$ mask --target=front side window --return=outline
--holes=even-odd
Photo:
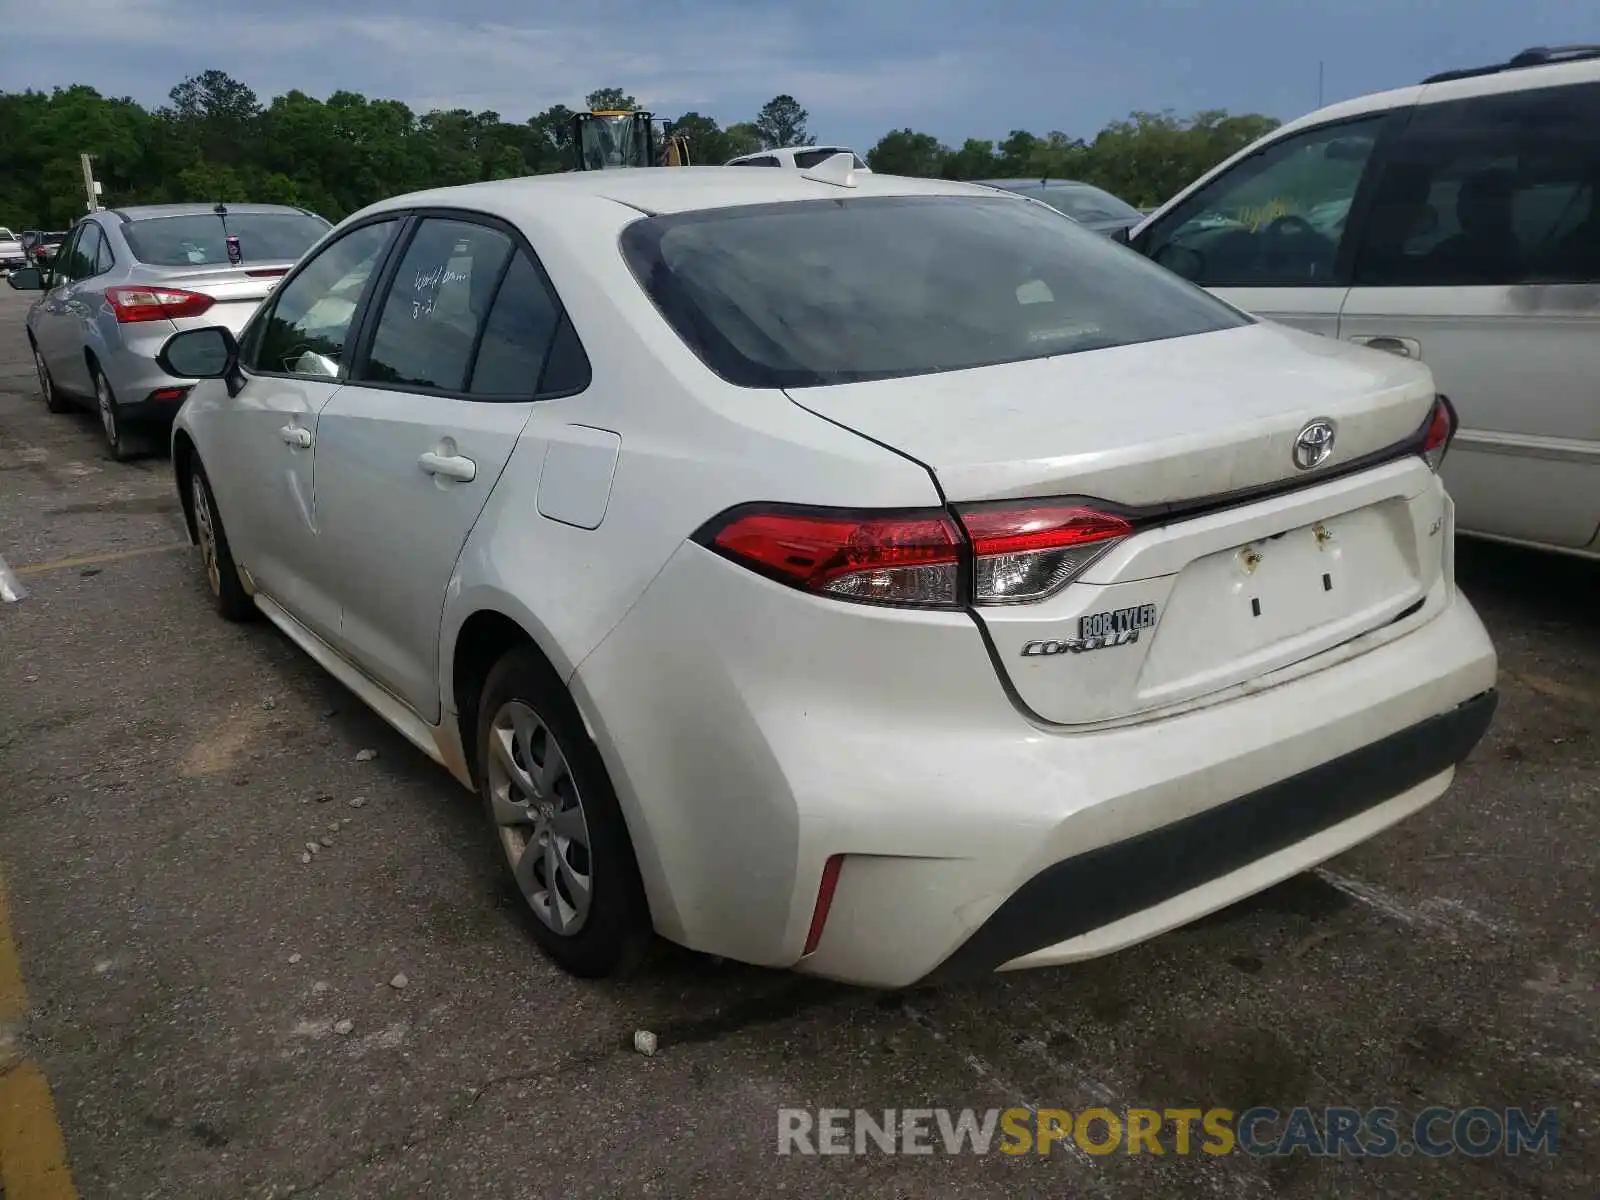
[[[631,268],[666,320],[711,369],[732,383],[754,387],[802,387],[941,372],[1202,333],[1247,324],[1249,318],[1110,241],[1047,210],[1006,196],[857,197],[737,207],[644,218],[625,229],[621,244]]]
[[[1380,116],[1311,130],[1284,138],[1239,163],[1198,190],[1140,239],[1140,248],[1154,260],[1202,286],[1332,286],[1346,218],[1386,117]]]
[[[355,378],[374,383],[463,393],[477,340],[512,248],[511,239],[499,230],[456,220],[430,218],[422,221],[405,251],[383,303],[367,360],[358,370]]]
[[[1419,107],[1382,170],[1353,280],[1364,286],[1457,286],[1600,281],[1600,84],[1483,96]]]
[[[271,308],[251,337],[250,365],[258,371],[337,378],[361,295],[380,261],[398,221],[388,219],[358,228],[326,246],[276,292]]]
[[[66,241],[53,263],[53,281],[58,285],[85,276],[87,263],[82,260],[81,251],[90,222],[86,222],[70,232]]]
[[[136,260],[153,266],[182,266],[229,265],[227,238],[237,236],[244,263],[295,262],[331,228],[323,218],[294,212],[275,213],[239,212],[224,216],[213,213],[143,218],[124,225],[122,232]]]

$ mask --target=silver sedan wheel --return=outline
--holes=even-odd
[[[494,716],[489,735],[488,780],[492,813],[503,848],[523,896],[543,924],[562,936],[576,935],[585,925],[590,909],[593,882],[590,838],[579,793],[564,753],[552,730],[528,704],[514,699],[504,704]]]
[[[114,404],[110,388],[103,375],[95,372],[95,388],[98,407],[108,443],[114,448],[118,446],[119,436]]]
[[[33,352],[33,356],[41,395],[48,405],[52,399],[53,387],[47,367],[40,351],[36,347]]]
[[[197,536],[208,583],[215,595],[221,595],[221,574],[218,559],[216,532],[205,485],[196,474],[191,481],[192,498]]]

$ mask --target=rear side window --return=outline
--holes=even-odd
[[[323,218],[299,213],[240,213],[229,213],[226,218],[212,213],[144,218],[126,223],[121,230],[136,260],[150,265],[179,267],[229,264],[227,237],[237,236],[245,264],[269,262],[295,262],[332,227]]]
[[[69,278],[75,280],[91,277],[97,273],[96,264],[104,238],[98,225],[89,221],[84,225],[73,250],[69,267]]]
[[[1598,281],[1600,269],[1600,83],[1500,94],[1418,107],[1382,170],[1355,270],[1354,283],[1368,286],[1457,286]]]
[[[539,273],[525,253],[517,251],[491,306],[471,375],[469,391],[474,396],[506,396],[531,397],[538,389],[540,376],[561,313]]]
[[[1007,197],[927,196],[854,198],[728,208],[646,218],[626,228],[621,243],[632,270],[668,322],[711,369],[732,383],[755,387],[802,387],[941,372],[1208,332],[1246,324],[1250,319],[1138,256],[1048,210]]]
[[[356,378],[368,382],[459,392],[464,391],[473,352],[513,246],[509,237],[497,230],[461,221],[429,218],[421,222],[400,261],[383,304],[366,363],[357,369]]]

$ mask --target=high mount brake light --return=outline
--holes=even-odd
[[[1458,419],[1452,404],[1445,396],[1439,395],[1430,414],[1422,436],[1422,455],[1432,469],[1437,472],[1458,429]]]
[[[1059,591],[1133,528],[1126,519],[1068,502],[987,504],[959,512],[959,523],[942,509],[885,512],[746,506],[709,525],[696,539],[727,558],[791,586],[841,599],[895,606],[954,609],[965,604],[1017,604],[1042,599]],[[968,595],[962,588],[964,573],[972,579]]]
[[[974,601],[980,605],[1020,604],[1043,599],[1063,589],[1112,546],[1133,532],[1133,526],[1126,518],[1072,503],[1029,502],[967,509],[959,512],[974,553]]]
[[[119,323],[135,323],[201,315],[216,302],[211,296],[181,288],[152,286],[119,286],[106,288],[105,295]]]

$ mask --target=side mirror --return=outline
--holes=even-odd
[[[8,277],[8,282],[11,288],[18,290],[39,291],[46,290],[46,282],[39,267],[23,267],[12,271]]]
[[[238,366],[238,344],[231,331],[220,325],[176,333],[167,340],[156,357],[157,365],[166,373],[180,379],[225,379],[230,395],[236,395],[243,382]]]

